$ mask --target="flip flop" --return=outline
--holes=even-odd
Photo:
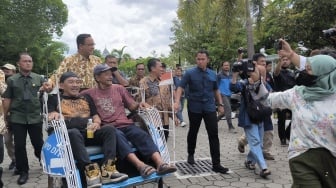
[[[141,178],[146,178],[150,176],[151,175],[156,172],[156,169],[153,167],[149,165],[143,165],[145,166],[141,167],[139,171],[141,176],[143,177]]]

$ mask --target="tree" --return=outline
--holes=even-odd
[[[336,12],[336,0],[322,0],[318,1],[302,0],[298,1],[288,0],[274,0],[265,7],[264,12],[263,21],[260,25],[260,30],[257,34],[260,40],[257,42],[257,46],[264,46],[272,52],[275,52],[273,48],[275,40],[281,37],[285,38],[295,47],[299,41],[303,41],[306,47],[313,49],[329,45],[330,43],[323,38],[322,30],[332,27],[336,22],[336,18],[333,13]]]
[[[65,4],[60,0],[2,0],[0,3],[0,57],[0,61],[6,61],[13,62],[17,61],[17,56],[19,52],[26,51],[31,54],[35,63],[34,71],[40,72],[42,67],[38,64],[44,61],[40,58],[45,48],[54,45],[52,41],[53,36],[61,36],[63,28],[67,21],[68,12]],[[62,56],[63,53],[59,54]]]

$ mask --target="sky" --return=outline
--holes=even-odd
[[[167,56],[171,50],[168,45],[172,43],[170,38],[174,35],[170,30],[172,26],[172,21],[177,17],[176,12],[178,4],[178,0],[62,0],[68,6],[68,22],[63,29],[63,35],[57,39],[67,44],[70,49],[68,54],[77,53],[76,40],[77,35],[83,33],[90,33],[96,44],[95,48],[103,52],[105,46],[111,53],[112,49],[120,49],[126,45],[124,52],[129,54],[134,58],[151,56],[154,49],[157,55],[163,54]]]

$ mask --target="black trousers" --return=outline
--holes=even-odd
[[[14,135],[15,150],[16,166],[19,172],[24,172],[28,173],[29,169],[26,146],[26,141],[27,133],[28,133],[33,147],[35,156],[40,160],[40,156],[42,147],[44,142],[43,140],[42,127],[42,123],[32,124],[21,124],[11,123],[11,127]]]
[[[197,141],[197,137],[200,126],[202,119],[203,119],[205,123],[205,127],[207,131],[209,142],[210,148],[210,152],[212,160],[213,165],[219,165],[220,163],[220,147],[218,135],[218,129],[217,116],[216,112],[200,113],[195,113],[188,111],[189,120],[190,124],[187,138],[188,150],[188,154],[190,155],[194,155]]]
[[[115,159],[116,157],[116,131],[114,127],[110,126],[104,126],[94,132],[94,138],[90,139],[87,138],[86,133],[87,132],[80,132],[79,129],[68,129],[68,133],[73,154],[74,158],[78,163],[78,167],[80,170],[84,169],[85,165],[90,164],[91,162],[89,158],[89,156],[86,150],[85,146],[102,146],[103,151],[104,155],[104,161],[108,160],[109,159]]]
[[[291,111],[287,109],[283,109],[285,110],[278,110],[277,114],[278,118],[278,135],[280,140],[285,140],[286,138],[289,139],[289,135],[290,133],[289,134],[290,127],[286,132],[286,127],[285,127],[287,116],[287,114],[290,114],[291,116]]]

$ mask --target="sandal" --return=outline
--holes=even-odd
[[[160,165],[157,170],[157,174],[160,175],[164,175],[170,173],[172,173],[178,170],[177,169],[175,166],[167,164],[168,163],[164,163]]]
[[[154,173],[156,172],[155,168],[149,165],[143,165],[145,166],[141,167],[139,171],[141,176],[143,177],[141,178],[145,178],[144,179],[148,177]]]
[[[250,170],[255,170],[256,168],[254,163],[253,165],[251,161],[245,161],[244,163],[246,168]]]

